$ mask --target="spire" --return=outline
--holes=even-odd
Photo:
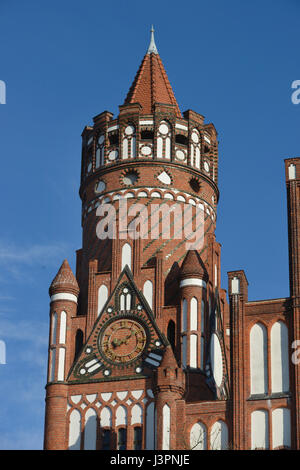
[[[64,292],[75,294],[77,296],[79,292],[79,287],[76,279],[71,269],[67,260],[65,259],[62,264],[59,270],[53,280],[50,286],[49,292],[51,296],[57,293]]]
[[[206,281],[208,280],[208,274],[204,264],[201,258],[196,250],[189,250],[186,255],[183,261],[181,268],[181,279],[192,277],[197,277],[202,279]]]
[[[154,34],[154,29],[153,24],[150,31],[151,33],[150,43],[148,49],[147,54],[152,54],[150,53],[158,54],[158,51],[155,43]]]
[[[151,37],[149,47],[144,57],[133,82],[125,100],[123,105],[127,105],[133,103],[139,103],[142,108],[142,114],[153,114],[155,103],[161,103],[175,106],[175,110],[177,118],[182,118],[182,116],[162,62],[157,50],[154,39],[154,30],[152,25],[151,32]]]

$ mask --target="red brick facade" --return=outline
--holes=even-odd
[[[83,132],[81,184],[83,243],[77,253],[76,276],[65,260],[50,287],[50,327],[48,377],[46,392],[45,449],[203,449],[300,448],[299,366],[292,360],[296,339],[300,340],[299,215],[300,159],[286,159],[291,298],[248,302],[248,283],[244,271],[228,272],[228,294],[220,285],[220,245],[214,238],[218,197],[218,156],[217,133],[213,125],[204,123],[204,116],[189,110],[181,114],[157,50],[152,48],[145,56],[118,116],[105,111],[94,118],[93,126],[86,127]],[[99,238],[101,221],[105,219],[119,236]],[[201,233],[201,243],[195,248],[187,245],[191,232]],[[128,207],[127,226],[120,202],[125,200]],[[114,209],[108,214],[100,211],[103,203]],[[144,235],[133,239],[133,231],[138,231]],[[143,207],[146,216],[139,219]]]

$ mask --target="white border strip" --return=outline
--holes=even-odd
[[[192,286],[196,286],[206,288],[206,282],[200,279],[196,278],[187,278],[189,279],[185,279],[180,282],[180,289],[181,287]]]
[[[68,293],[57,293],[59,294],[55,294],[50,297],[50,302],[61,300],[67,300],[72,301],[76,303],[77,303],[77,298],[75,295]]]

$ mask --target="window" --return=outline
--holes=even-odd
[[[127,432],[126,428],[119,428],[118,431],[118,437],[117,450],[126,450],[127,440]]]
[[[74,360],[76,360],[82,348],[83,344],[83,334],[82,330],[78,329],[76,333],[75,344],[75,353]]]
[[[109,429],[104,429],[102,432],[102,447],[101,445],[102,450],[110,450],[111,444],[111,430]]]
[[[133,446],[134,450],[141,450],[142,448],[142,428],[140,427],[135,427],[134,430],[134,441]]]

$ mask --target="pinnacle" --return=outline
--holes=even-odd
[[[196,250],[189,250],[186,255],[183,261],[181,268],[181,278],[185,278],[193,276],[194,277],[198,277],[204,280],[208,281],[208,274],[204,264],[201,258]]]
[[[78,295],[79,291],[79,287],[76,279],[71,269],[67,259],[65,259],[53,280],[50,286],[49,292],[51,296],[52,295],[61,292],[69,292],[73,294]]]

